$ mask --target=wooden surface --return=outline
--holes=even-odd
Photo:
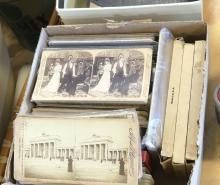
[[[205,133],[204,140],[205,144],[204,149],[204,159],[203,164],[201,181],[201,185],[219,185],[220,183],[220,142],[220,127],[217,123],[214,106],[213,99],[213,92],[218,83],[220,85],[220,15],[219,17],[220,11],[220,0],[204,0],[204,16],[205,20],[208,24],[209,34],[209,44],[210,54],[209,75],[209,79],[208,96],[207,103],[206,118]]]

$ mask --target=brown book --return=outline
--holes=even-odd
[[[204,41],[196,41],[195,44],[194,64],[193,67],[192,86],[191,91],[190,110],[189,112],[188,131],[187,136],[186,155],[186,159],[189,160],[196,160],[197,158],[197,138],[199,126],[199,121],[201,104],[204,80],[204,68],[205,58],[206,42]]]
[[[188,124],[189,108],[191,91],[192,73],[193,64],[194,60],[194,44],[185,44],[184,47],[184,51],[182,69],[179,98],[178,109],[176,126],[175,137],[174,145],[173,160],[172,160],[174,164],[185,164],[185,154],[186,144],[187,128]]]
[[[184,41],[180,40],[175,40],[174,43],[173,53],[172,60],[169,85],[167,100],[166,111],[164,127],[162,145],[161,155],[165,157],[172,157],[173,153],[173,149],[175,132],[177,113],[177,109],[179,98],[179,93],[181,74],[183,57],[183,53]]]

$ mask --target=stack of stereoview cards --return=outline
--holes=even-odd
[[[84,107],[88,108],[90,105],[92,108],[125,107],[132,106],[143,107],[147,105],[150,84],[152,64],[153,52],[155,43],[153,34],[141,35],[121,35],[99,36],[93,38],[90,36],[80,36],[76,38],[57,37],[49,39],[49,44],[50,48],[46,48],[42,54],[38,77],[32,97],[32,101],[37,103],[40,106],[56,106]]]
[[[62,112],[67,111],[78,112],[93,111],[97,109],[103,110],[104,109],[119,109],[136,108],[138,112],[140,123],[145,128],[148,116],[150,87],[152,83],[152,71],[154,54],[156,53],[157,43],[155,40],[156,34],[116,34],[114,35],[104,35],[92,36],[88,35],[78,36],[58,36],[50,37],[48,41],[49,48],[43,50],[37,79],[31,100],[38,105],[33,109],[33,113],[54,112]]]
[[[54,115],[48,116],[20,116],[15,120],[14,129],[15,135],[14,144],[15,160],[14,178],[23,184],[80,184],[85,185],[92,184],[109,185],[113,184],[138,185],[138,178],[142,171],[140,156],[140,138],[138,121],[136,112],[131,110],[120,110],[118,111],[77,114],[58,116]]]
[[[151,176],[142,168],[141,149],[141,136],[146,131],[148,116],[148,106],[150,98],[155,55],[157,51],[157,34],[115,34],[113,35],[56,36],[48,38],[48,47],[43,49],[37,76],[31,100],[35,104],[30,114],[18,116],[14,124],[14,156],[15,160],[14,167],[14,176],[17,181],[23,184],[71,184],[94,185],[136,185],[140,184],[147,185],[152,185],[154,182]]]

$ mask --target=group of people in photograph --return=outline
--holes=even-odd
[[[52,74],[50,78],[49,83],[45,86],[44,90],[53,93],[61,93],[65,91],[66,92],[70,95],[75,95],[76,88],[78,83],[80,83],[84,81],[84,66],[83,62],[78,63],[76,58],[75,58],[71,55],[69,55],[68,57],[68,61],[63,67],[62,64],[61,59],[57,58],[55,61],[55,66],[51,69],[49,69],[49,74],[52,70]]]
[[[85,93],[95,96],[96,94],[101,95],[100,94],[108,95],[112,93],[117,92],[124,96],[128,95],[129,85],[132,81],[137,81],[138,77],[138,73],[135,69],[135,66],[129,65],[123,54],[119,54],[117,59],[113,63],[112,58],[108,57],[101,57],[97,57],[95,60],[98,68],[96,74],[96,81],[95,85],[89,83],[85,84],[89,87],[85,88]],[[93,72],[93,62],[90,67],[85,69],[85,63],[79,61],[71,55],[69,55],[66,62],[63,66],[60,58],[56,58],[55,64],[51,69],[49,68],[48,74],[52,74],[49,78],[49,82],[47,84],[44,88],[44,90],[53,93],[57,93],[57,94],[65,92],[72,96],[76,95],[77,85],[83,83],[86,79],[90,78],[89,82],[95,76]],[[133,68],[133,72],[131,76],[131,74]],[[101,61],[98,60],[101,59]]]
[[[101,63],[101,66],[99,70],[104,72],[103,73],[102,76],[101,76],[99,81],[95,87],[91,89],[91,92],[105,93],[105,94],[112,93],[117,90],[122,95],[127,95],[128,91],[129,82],[125,79],[128,75],[128,66],[127,62],[124,57],[123,54],[120,54],[118,58],[118,61],[113,64],[113,66],[109,58],[105,57],[104,64]]]

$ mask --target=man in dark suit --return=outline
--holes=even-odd
[[[112,83],[109,91],[112,93],[116,90],[122,94],[123,95],[127,95],[128,93],[128,89],[129,85],[127,79],[127,61],[125,59],[123,54],[120,54],[118,58],[118,60],[114,65],[112,69],[113,76],[112,79]]]
[[[64,66],[62,70],[62,77],[61,84],[59,88],[59,92],[62,93],[64,90],[65,89],[68,94],[73,96],[75,93],[78,81],[77,71],[78,71],[77,59],[71,55],[69,56],[68,57],[68,61]]]
[[[73,172],[73,160],[71,156],[68,158],[68,172]]]

